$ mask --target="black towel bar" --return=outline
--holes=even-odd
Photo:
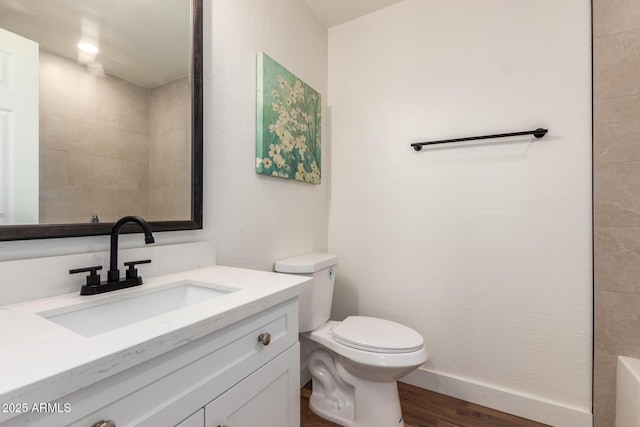
[[[465,141],[487,139],[499,138],[516,136],[527,135],[533,134],[537,138],[541,138],[545,136],[548,131],[548,129],[539,128],[534,130],[528,131],[500,134],[487,135],[471,137],[451,139],[416,143],[411,144],[415,151],[420,151],[424,145],[431,145],[449,143]]]

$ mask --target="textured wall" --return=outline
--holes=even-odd
[[[120,79],[109,76],[96,76],[89,73],[84,66],[41,50],[40,55],[40,223],[85,223],[90,221],[92,215],[97,214],[102,222],[114,221],[123,215],[132,214],[148,217],[149,209],[149,140],[148,133],[149,95],[146,89]]]
[[[272,270],[274,260],[315,250],[326,250],[329,194],[331,167],[329,160],[330,141],[326,130],[329,119],[326,107],[327,67],[327,31],[303,1],[297,0],[213,0],[211,47],[204,56],[212,63],[207,68],[206,79],[211,82],[211,90],[205,107],[207,164],[205,168],[205,179],[209,184],[205,189],[205,224],[212,232],[217,243],[219,264]],[[316,185],[255,174],[256,72],[257,54],[262,50],[323,95],[322,184]]]
[[[592,315],[590,6],[581,0],[531,2],[506,0],[466,1],[408,0],[329,30],[329,105],[332,115],[332,177],[329,249],[340,256],[334,302],[334,317],[357,313],[384,317],[407,324],[423,334],[431,356],[421,372],[437,380],[422,386],[435,387],[456,380],[458,397],[500,405],[500,409],[528,417],[547,417],[548,424],[584,427],[591,422]],[[549,136],[535,141],[530,137],[424,148],[419,154],[408,146],[415,141],[533,129],[539,126],[550,128]],[[502,392],[502,399],[484,400],[492,390]]]
[[[640,357],[640,144],[640,1],[594,0],[593,5],[594,67],[594,234],[595,320],[594,417],[596,427],[613,427],[615,423],[615,382],[616,356],[621,355]]]

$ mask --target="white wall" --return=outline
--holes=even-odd
[[[329,139],[326,125],[323,130],[323,183],[318,186],[255,174],[256,56],[263,50],[326,97],[327,86],[327,31],[301,0],[272,0],[256,2],[252,0],[205,0],[205,88],[204,231],[156,233],[156,244],[167,244],[211,240],[216,240],[219,264],[271,270],[275,259],[315,250],[326,250],[327,240],[329,169]],[[106,250],[109,244],[108,236],[13,242],[0,242],[0,261]],[[139,234],[121,236],[121,247],[140,247],[145,245]]]
[[[558,426],[590,426],[592,333],[590,4],[580,0],[554,1],[496,0],[466,1],[406,0],[389,8],[329,29],[329,108],[331,112],[332,172],[329,249],[340,256],[333,315],[338,319],[353,313],[385,317],[411,326],[424,335],[431,356],[423,369],[408,379],[414,383]],[[418,153],[408,146],[412,142],[534,129],[547,126],[551,132],[541,141],[529,137],[426,148]]]
[[[271,270],[274,260],[315,250],[327,250],[328,196],[330,167],[329,156],[329,139],[326,125],[327,110],[323,108],[323,130],[322,185],[315,185],[255,174],[256,70],[256,54],[262,50],[322,94],[325,107],[327,88],[327,31],[302,0],[213,0],[213,33],[211,78],[212,82],[211,107],[207,116],[209,126],[207,134],[213,146],[207,154],[208,161],[205,173],[210,184],[207,217],[218,245],[218,264]]]

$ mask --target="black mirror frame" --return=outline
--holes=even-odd
[[[192,16],[193,22],[192,47],[192,149],[191,220],[151,221],[149,223],[154,232],[202,229],[203,225],[203,0],[192,0]],[[114,223],[77,223],[75,224],[45,224],[23,225],[0,225],[0,241],[8,241],[105,235],[110,234]]]

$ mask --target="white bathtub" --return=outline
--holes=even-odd
[[[640,359],[638,359],[622,356],[618,356],[617,367],[616,406],[616,427],[640,427]]]

